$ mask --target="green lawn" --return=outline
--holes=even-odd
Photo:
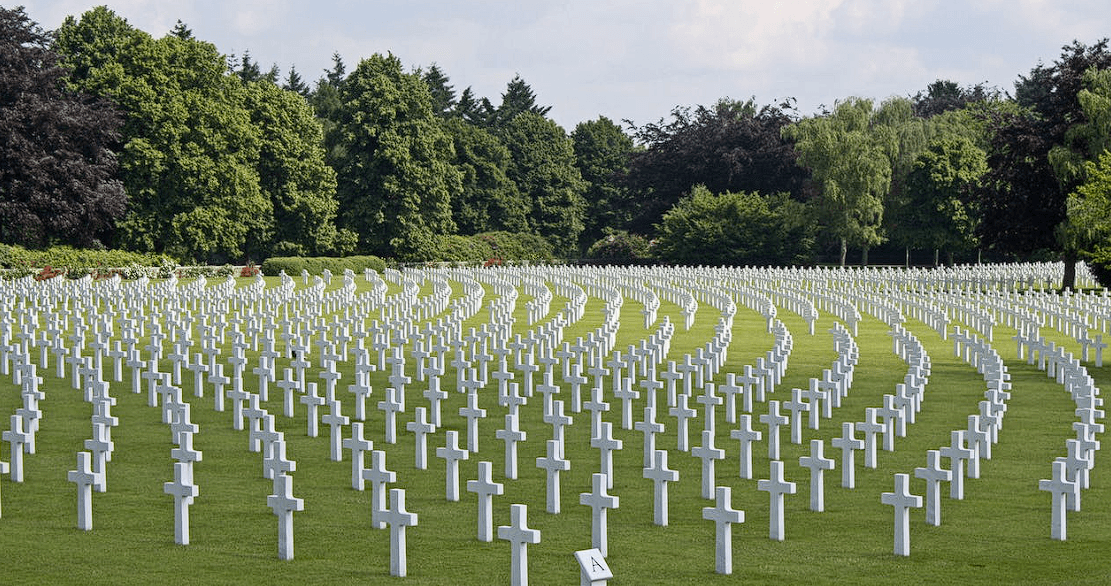
[[[621,506],[609,512],[609,558],[615,584],[824,584],[946,583],[1111,584],[1111,489],[1106,466],[1095,466],[1079,513],[1068,513],[1068,542],[1050,540],[1050,495],[1037,489],[1072,436],[1073,405],[1067,392],[1043,373],[1015,359],[1013,331],[997,325],[994,344],[1011,370],[1014,389],[993,459],[982,463],[982,478],[966,482],[964,501],[942,498],[942,526],[927,526],[923,508],[911,513],[911,557],[893,556],[893,510],[880,502],[880,493],[892,491],[894,473],[912,474],[911,492],[924,496],[925,482],[913,477],[913,468],[926,465],[926,451],[948,443],[950,430],[963,428],[986,388],[979,373],[952,355],[952,345],[920,322],[907,322],[932,358],[933,371],[917,421],[891,452],[880,452],[878,470],[864,469],[857,455],[857,489],[840,489],[840,469],[826,472],[825,513],[809,512],[809,472],[797,464],[813,438],[826,439],[826,455],[840,461],[840,452],[829,445],[843,421],[858,421],[903,379],[907,366],[893,353],[886,325],[866,314],[855,339],[861,349],[854,385],[846,401],[818,431],[805,430],[801,445],[793,445],[784,429],[782,461],[798,492],[786,499],[786,541],[768,540],[768,495],[737,475],[738,448],[719,409],[716,439],[727,455],[717,466],[717,485],[732,486],[734,508],[745,510],[746,522],[733,527],[733,576],[714,574],[714,525],[701,516],[701,460],[676,450],[674,417],[658,413],[667,430],[656,441],[681,479],[670,485],[670,526],[662,528],[652,524],[652,482],[642,478],[642,433],[621,428],[620,402],[606,394],[612,406],[606,417],[625,446],[615,457],[614,493]],[[297,461],[293,494],[304,499],[305,511],[294,514],[295,560],[282,562],[277,557],[277,520],[265,503],[272,482],[262,477],[262,455],[248,451],[247,433],[232,429],[230,412],[213,411],[211,387],[204,398],[194,398],[192,372],[183,371],[181,386],[200,430],[193,444],[204,453],[194,472],[200,493],[191,509],[191,545],[174,545],[173,499],[163,493],[162,483],[173,479],[170,432],[144,394],[132,394],[125,367],[125,382],[111,384],[120,425],[111,432],[116,448],[107,470],[108,492],[93,494],[93,531],[76,529],[76,487],[65,479],[90,432],[91,408],[65,379],[54,378],[54,355],[45,371],[37,453],[26,458],[23,484],[1,479],[0,570],[3,583],[260,583],[388,583],[389,532],[370,528],[370,492],[350,488],[351,461],[330,462],[326,426],[318,438],[307,438],[304,406],[298,402],[293,420],[282,416],[282,392],[272,384],[267,405],[287,439],[289,456]],[[508,584],[511,548],[507,542],[480,543],[476,538],[477,499],[463,489],[459,503],[444,500],[445,464],[434,455],[447,429],[456,429],[465,444],[464,394],[454,392],[454,373],[449,367],[442,386],[452,392],[443,406],[444,424],[428,441],[429,469],[414,469],[413,436],[404,430],[416,407],[427,404],[416,381],[408,387],[407,412],[398,417],[398,444],[383,442],[383,414],[373,406],[382,396],[386,373],[374,373],[375,392],[368,401],[367,438],[384,451],[419,525],[408,530],[408,582],[416,584]],[[504,416],[493,385],[480,393],[488,418],[480,424],[480,454],[460,463],[461,482],[474,478],[479,460],[492,460],[495,479],[505,483],[505,495],[494,499],[494,526],[508,524],[510,503],[528,504],[528,525],[541,531],[542,543],[529,547],[529,574],[533,584],[575,584],[579,574],[572,552],[590,547],[591,509],[578,503],[599,466],[598,451],[590,447],[588,412],[575,415],[575,424],[567,429],[565,451],[573,466],[562,475],[562,513],[545,513],[545,472],[534,465],[552,431],[541,419],[540,395],[521,408],[521,426],[529,436],[519,447],[519,480],[503,480],[503,443],[494,436]],[[823,314],[812,337],[802,319],[780,307],[779,316],[793,334],[794,347],[786,377],[772,398],[783,400],[835,360],[829,314]],[[739,372],[773,346],[760,314],[740,306],[724,372]],[[676,359],[711,340],[719,312],[703,302],[692,330],[683,330],[678,306],[663,301],[659,312],[677,324],[669,358]],[[625,300],[617,349],[646,337],[639,304]],[[565,341],[584,335],[600,324],[602,301],[591,297],[584,320],[565,330]],[[18,388],[6,377],[0,381],[0,429],[20,404]],[[352,415],[353,362],[347,362],[337,389],[346,415]],[[763,442],[753,447],[756,478],[769,474]],[[517,305],[515,333],[526,330],[525,303],[530,299],[522,290]],[[258,356],[249,350],[245,389],[256,390],[258,377],[248,373]],[[700,444],[701,417],[692,421],[691,446]],[[1108,370],[1088,367],[1098,384],[1107,385]],[[488,318],[485,308],[464,325],[464,331]],[[1056,335],[1054,339],[1079,354],[1076,343]],[[9,443],[0,443],[0,460],[9,461]],[[567,300],[557,296],[551,307],[557,312]],[[639,421],[644,398],[632,410]],[[495,294],[487,287],[486,307]],[[426,281],[420,295],[433,291]]]

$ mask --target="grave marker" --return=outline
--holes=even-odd
[[[512,504],[511,509],[511,525],[498,527],[498,538],[511,542],[511,586],[527,586],[528,582],[527,555],[527,545],[540,543],[541,536],[538,530],[528,528],[526,520],[527,512],[527,506],[523,504]]]
[[[592,507],[592,546],[600,551],[603,556],[608,556],[608,532],[607,509],[619,507],[619,497],[607,494],[606,489],[608,482],[604,474],[594,473],[592,477],[592,493],[580,493],[580,504]]]
[[[467,481],[467,490],[478,495],[478,509],[477,540],[484,542],[492,542],[492,496],[497,495],[502,495],[505,485],[492,481],[492,463],[488,461],[479,461],[477,471],[478,479]]]
[[[910,556],[909,514],[910,508],[920,508],[922,504],[922,497],[910,494],[909,489],[909,475],[904,473],[895,474],[895,488],[893,493],[881,493],[881,503],[894,506],[894,554],[898,556]]]
[[[745,512],[731,508],[731,487],[719,486],[716,490],[716,503],[714,507],[703,507],[702,512],[703,519],[713,521],[715,525],[715,571],[720,574],[731,575],[733,570],[732,557],[732,532],[731,525],[735,523],[743,523],[745,518]]]

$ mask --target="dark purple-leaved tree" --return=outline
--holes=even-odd
[[[126,210],[127,200],[122,184],[116,177],[116,157],[121,119],[110,104],[68,90],[65,85],[66,71],[57,65],[58,58],[51,47],[53,37],[29,19],[22,8],[10,9],[0,7],[0,242],[36,247],[59,243],[86,246],[95,244],[112,230],[115,222]]]

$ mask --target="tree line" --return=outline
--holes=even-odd
[[[0,242],[35,247],[63,244],[122,248],[200,262],[260,260],[272,256],[371,254],[403,261],[454,259],[476,241],[485,255],[512,238],[557,257],[715,264],[799,264],[869,260],[869,253],[936,262],[985,257],[992,260],[1063,258],[1111,266],[1111,154],[1111,54],[1106,40],[1066,45],[1057,59],[1018,77],[1012,93],[940,79],[912,95],[876,101],[849,96],[813,115],[799,115],[792,100],[771,104],[724,98],[713,104],[676,108],[656,122],[639,125],[600,117],[564,131],[520,75],[509,81],[498,102],[455,87],[437,64],[408,68],[390,52],[361,59],[350,72],[340,54],[311,87],[293,66],[283,77],[276,65],[266,72],[249,55],[225,56],[180,23],[160,39],[136,28],[104,6],[67,19],[58,31],[44,31],[20,9],[0,9]]]

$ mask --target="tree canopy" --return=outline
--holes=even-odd
[[[21,7],[11,10],[0,7],[0,243],[40,247],[55,243],[91,246],[109,238],[116,222],[125,212],[127,200],[123,185],[116,177],[121,117],[109,103],[66,87],[67,70],[60,66],[51,35],[30,20]]]
[[[632,154],[627,175],[628,197],[614,213],[630,217],[627,227],[631,230],[647,233],[678,200],[696,185],[704,185],[713,192],[733,192],[790,193],[802,198],[807,171],[796,165],[798,155],[790,139],[781,134],[782,129],[793,122],[788,104],[758,106],[754,100],[742,101],[724,99],[709,107],[675,108],[670,118],[635,129],[634,137],[645,148]]]

